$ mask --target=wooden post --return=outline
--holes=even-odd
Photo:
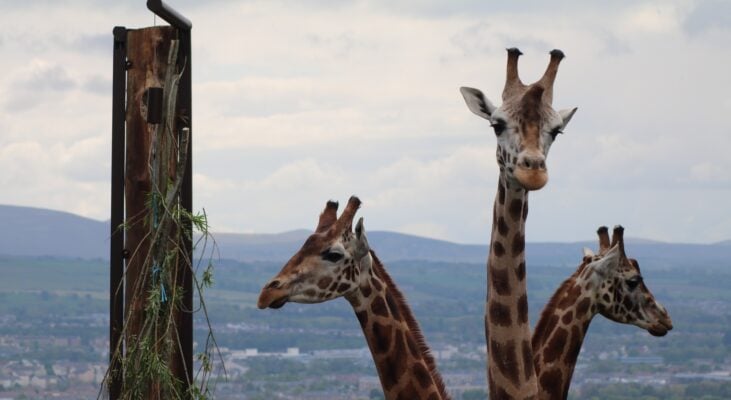
[[[146,102],[144,98],[147,87],[162,86],[165,77],[167,57],[174,29],[166,26],[128,30],[127,43],[128,60],[131,64],[127,78],[127,117],[125,189],[127,222],[126,247],[130,254],[127,266],[125,290],[126,330],[126,340],[139,335],[145,308],[145,296],[140,296],[149,285],[149,276],[151,272],[142,270],[150,254],[150,225],[150,211],[146,206],[152,185],[149,164],[150,147],[155,125],[148,125],[146,118]]]
[[[105,381],[108,385],[110,400],[132,396],[154,399],[167,398],[190,398],[193,381],[193,285],[191,229],[192,195],[191,22],[161,0],[147,0],[148,9],[172,25],[131,30],[121,27],[115,28],[114,57],[111,242],[110,247],[110,363]]]

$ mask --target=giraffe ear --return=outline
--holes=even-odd
[[[562,120],[562,128],[565,128],[568,124],[577,110],[577,108],[575,107],[571,109],[565,109],[558,111],[559,114]]]
[[[584,247],[583,250],[583,256],[586,257],[592,257],[595,255],[593,251],[590,249],[586,247]]]
[[[600,276],[604,277],[608,275],[612,270],[618,266],[620,257],[620,253],[619,246],[615,245],[600,259],[590,264],[593,268]]]
[[[355,235],[356,237],[354,254],[355,258],[359,259],[366,256],[370,250],[369,244],[366,235],[365,229],[363,225],[363,218],[361,217],[358,221],[355,228]]]
[[[476,115],[488,120],[491,120],[491,115],[497,109],[484,95],[480,90],[468,87],[461,87],[460,91],[469,109]]]

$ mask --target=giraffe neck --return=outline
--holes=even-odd
[[[574,369],[585,335],[592,319],[596,312],[596,307],[591,290],[593,282],[581,279],[585,264],[561,285],[546,305],[536,326],[532,340],[535,367],[539,385],[539,399],[566,399]]]
[[[524,250],[525,244],[525,223],[528,207],[527,190],[506,186],[506,180],[501,176],[494,206],[493,225],[488,263],[488,292],[485,319],[485,327],[488,350],[488,380],[491,399],[526,399],[537,394],[537,382],[533,365],[528,311]]]
[[[370,252],[371,268],[360,267],[366,273],[361,277],[359,289],[346,297],[351,304],[359,321],[373,357],[380,380],[387,400],[406,399],[425,399],[436,400],[448,398],[442,379],[436,368],[436,364],[425,342],[418,324],[404,298],[376,256],[374,252]]]

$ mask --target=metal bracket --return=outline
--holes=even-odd
[[[179,13],[166,4],[161,0],[148,0],[147,5],[148,9],[175,27],[182,30],[191,30],[192,24],[189,19]]]

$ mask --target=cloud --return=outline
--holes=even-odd
[[[0,168],[3,172],[0,176],[0,186],[13,189],[4,191],[0,202],[4,204],[17,204],[63,210],[75,213],[99,218],[104,216],[108,206],[108,177],[99,176],[94,179],[81,179],[65,172],[74,167],[75,155],[89,155],[84,149],[85,145],[72,149],[67,149],[60,145],[48,147],[33,139],[19,142],[7,143],[0,147]],[[109,170],[96,162],[97,168],[94,172]],[[60,159],[57,155],[67,153],[66,159]],[[68,194],[74,192],[74,197]]]
[[[658,34],[672,32],[679,28],[681,20],[681,15],[677,5],[665,3],[651,3],[647,4],[641,4],[630,9],[625,16],[624,25],[626,29],[633,31]]]
[[[692,36],[696,36],[712,30],[717,30],[724,31],[728,33],[731,28],[731,5],[728,1],[716,0],[706,0],[696,2],[696,6],[692,9],[683,22],[683,27],[688,34]]]
[[[57,97],[59,95],[74,89],[77,85],[70,77],[65,68],[57,64],[42,60],[33,60],[28,66],[26,70],[20,76],[16,76],[13,82],[9,87],[10,91],[6,96],[5,107],[10,111],[23,111],[33,108],[46,101],[49,96]]]

